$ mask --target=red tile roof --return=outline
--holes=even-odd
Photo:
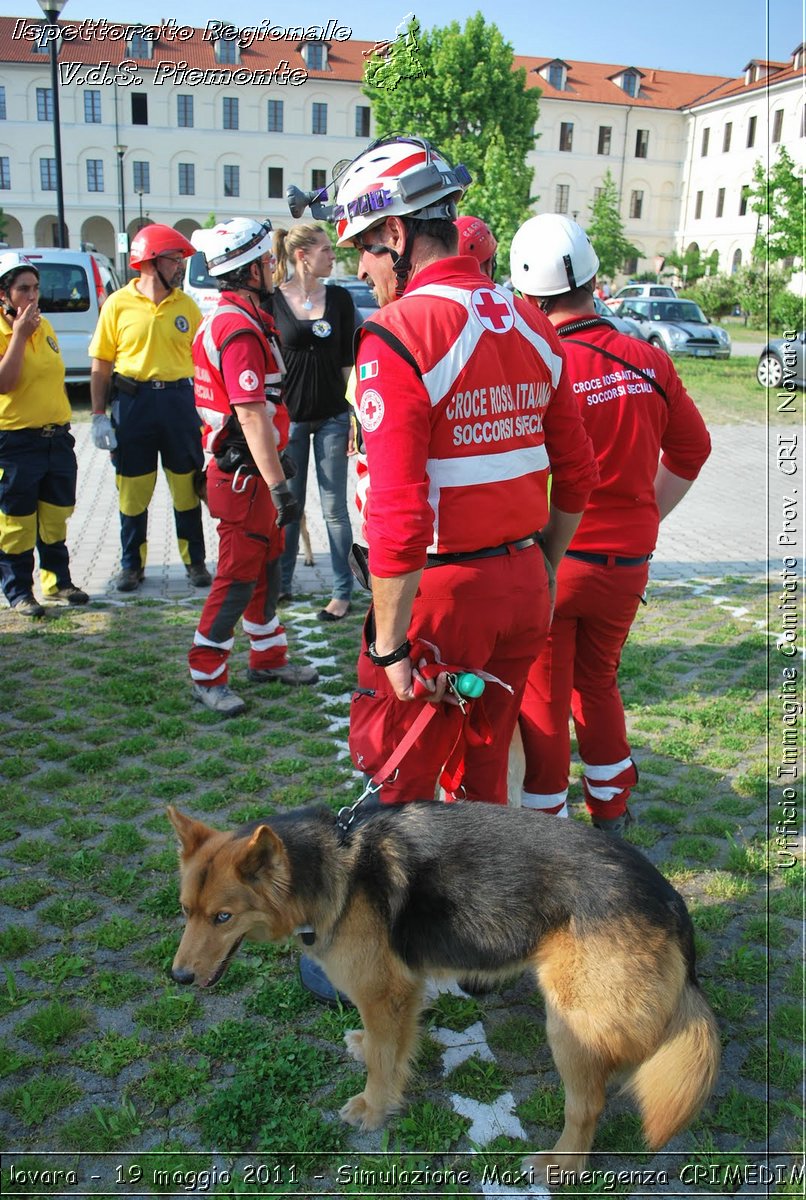
[[[733,82],[724,76],[694,74],[668,71],[631,64],[601,64],[564,59],[568,66],[565,89],[561,91],[551,86],[545,78],[537,70],[553,60],[515,55],[515,66],[526,68],[527,87],[540,87],[545,97],[558,100],[566,99],[604,104],[632,104],[638,107],[675,109],[687,106],[699,97],[715,88]],[[633,97],[627,95],[613,79],[628,70],[638,71],[641,77],[639,94]]]

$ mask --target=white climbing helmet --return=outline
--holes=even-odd
[[[542,214],[529,219],[518,229],[513,238],[510,251],[510,269],[512,285],[524,295],[539,297],[555,296],[571,291],[592,279],[599,268],[599,260],[585,230],[576,222],[561,214]]]
[[[238,217],[219,223],[212,228],[196,230],[190,235],[193,246],[204,254],[209,274],[214,277],[226,275],[260,258],[272,245],[272,223],[267,219],[261,223],[248,218]]]

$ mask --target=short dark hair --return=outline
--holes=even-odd
[[[414,218],[403,218],[412,234],[429,238],[441,244],[449,255],[455,255],[458,249],[458,230],[453,222],[442,218],[434,218],[422,220]]]

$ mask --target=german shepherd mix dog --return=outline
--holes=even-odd
[[[442,804],[430,802],[375,809],[341,836],[333,813],[324,807],[296,810],[222,834],[170,807],[167,812],[180,840],[181,905],[187,922],[171,971],[176,982],[208,988],[218,981],[243,940],[276,941],[297,934],[336,986],[356,1003],[364,1028],[346,1033],[347,1049],[368,1068],[365,1089],[341,1108],[341,1119],[364,1130],[375,1129],[402,1104],[416,1043],[426,977],[499,980],[525,968],[532,970],[546,1003],[548,1040],[565,1089],[565,1126],[554,1150],[525,1160],[533,1174],[555,1165],[574,1172],[583,1169],[611,1076],[618,1074],[640,1107],[647,1146],[657,1150],[691,1120],[712,1092],[720,1058],[717,1024],[696,980],[692,925],[682,897],[633,846],[572,822],[547,819],[529,811],[475,803]]]

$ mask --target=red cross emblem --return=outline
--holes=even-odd
[[[514,315],[510,306],[506,300],[490,290],[480,289],[472,294],[471,301],[475,314],[485,328],[496,333],[505,333],[514,326]]]
[[[367,390],[362,397],[360,408],[360,422],[363,429],[370,432],[378,428],[382,420],[385,409],[383,400],[380,394],[374,390]]]

